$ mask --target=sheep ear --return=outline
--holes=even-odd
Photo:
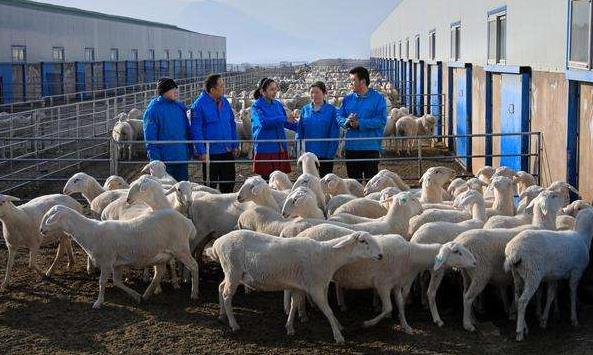
[[[7,201],[13,202],[17,202],[20,201],[20,198],[8,195],[4,195],[4,199]]]
[[[354,243],[358,238],[360,235],[360,233],[355,233],[348,235],[348,237],[347,238],[343,238],[340,242],[334,245],[333,248],[338,249]]]
[[[169,194],[178,192],[177,187],[178,186],[174,185],[171,187],[166,191],[165,190],[165,195],[169,195]]]
[[[141,172],[144,173],[150,174],[151,166],[150,162],[149,164],[147,164],[142,168]]]
[[[567,183],[566,186],[568,189],[579,196],[580,196],[580,193],[576,188],[571,185]]]
[[[525,209],[525,211],[533,210],[534,206],[534,205],[538,199],[539,198],[536,198],[534,199],[529,203]]]
[[[435,258],[434,262],[433,271],[437,271],[444,265],[448,258],[451,252],[451,246],[448,242],[447,244],[443,245]]]

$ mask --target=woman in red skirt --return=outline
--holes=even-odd
[[[269,176],[274,170],[279,170],[286,173],[290,173],[291,169],[289,160],[288,147],[286,140],[285,128],[296,131],[297,127],[297,122],[296,117],[287,116],[283,106],[279,101],[275,99],[278,91],[278,85],[273,79],[265,78],[260,81],[258,89],[254,94],[255,101],[252,106],[252,130],[254,142],[254,151],[253,172],[262,176],[265,180],[269,180]],[[275,143],[268,140],[277,140]]]

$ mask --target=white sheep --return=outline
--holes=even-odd
[[[189,240],[195,238],[196,232],[191,222],[176,211],[169,209],[164,209],[128,221],[98,221],[87,218],[78,212],[66,206],[59,205],[51,208],[44,216],[39,228],[42,235],[57,231],[62,232],[72,237],[87,253],[101,270],[99,281],[99,295],[92,308],[99,309],[104,301],[105,286],[108,279],[112,275],[115,286],[121,289],[139,302],[142,298],[138,293],[124,285],[121,279],[122,269],[127,266],[142,268],[156,265],[154,278],[142,297],[146,299],[151,295],[159,280],[164,266],[171,258],[175,258],[185,265],[192,273],[192,284],[191,299],[198,299],[198,265],[191,255],[189,247]]]
[[[69,196],[57,194],[38,197],[26,203],[16,207],[13,203],[21,200],[19,198],[7,195],[0,194],[0,220],[3,226],[2,233],[4,239],[8,250],[8,257],[4,280],[0,286],[0,291],[4,291],[10,285],[10,277],[17,251],[24,248],[29,250],[29,267],[38,274],[42,276],[46,275],[50,276],[59,259],[66,252],[68,256],[68,268],[74,261],[72,246],[67,237],[62,234],[52,235],[55,239],[60,239],[56,256],[52,264],[45,274],[41,270],[37,263],[37,255],[42,243],[42,239],[38,228],[44,213],[57,204],[62,204],[70,206],[78,211],[82,211],[82,207],[79,203]]]
[[[517,306],[517,318],[516,337],[517,341],[522,341],[527,329],[525,322],[525,311],[529,301],[543,280],[548,281],[548,296],[544,313],[540,323],[542,327],[546,327],[549,310],[555,294],[557,280],[568,279],[570,292],[571,314],[571,321],[574,327],[578,325],[576,306],[576,295],[578,285],[583,273],[588,266],[591,241],[593,234],[593,209],[584,209],[577,217],[575,231],[565,231],[561,232],[536,230],[522,232],[507,244],[504,252],[505,256],[504,267],[507,272],[511,270],[515,285],[515,295]]]
[[[221,264],[225,276],[219,287],[220,319],[226,317],[232,330],[239,330],[232,308],[232,298],[240,283],[253,290],[269,291],[290,290],[292,294],[291,306],[286,326],[288,335],[295,334],[293,325],[297,306],[305,294],[311,299],[324,314],[330,323],[336,343],[343,343],[344,339],[340,330],[340,325],[329,306],[327,299],[327,289],[335,271],[346,264],[367,258],[382,259],[382,251],[375,238],[367,233],[361,232],[353,233],[347,236],[326,242],[318,242],[313,240],[300,238],[283,239],[250,231],[234,231],[216,240],[207,253],[211,258]]]
[[[517,210],[518,214],[514,216],[499,215],[495,215],[489,218],[485,224],[483,229],[506,228],[514,228],[531,223],[533,218],[533,208],[527,208],[531,203],[544,189],[543,187],[533,185],[527,188],[520,194],[520,202]]]
[[[486,213],[488,218],[497,215],[512,216],[516,214],[513,197],[513,181],[509,178],[502,176],[497,176],[492,179],[491,185],[487,188],[494,191],[494,202],[491,208],[487,208]]]
[[[456,172],[452,169],[440,166],[438,167],[432,167],[426,170],[426,171],[422,176],[419,181],[422,185],[420,200],[423,203],[439,203],[443,202],[443,194],[447,192],[443,188],[444,184],[455,176]]]
[[[112,175],[107,178],[103,186],[103,190],[105,191],[109,191],[123,189],[129,189],[129,185],[122,176]]]
[[[407,153],[411,155],[411,150],[416,142],[416,137],[421,136],[434,136],[434,128],[436,124],[436,118],[428,113],[423,116],[418,118],[410,115],[400,118],[396,123],[396,135],[405,139],[402,143],[406,148]],[[432,142],[430,146],[434,146],[434,142]],[[397,152],[400,153],[400,149],[398,148]]]
[[[174,185],[178,181],[167,173],[165,164],[161,161],[157,160],[154,160],[144,166],[141,171],[142,173],[146,173],[151,175],[157,179],[164,185]]]
[[[463,320],[463,327],[470,332],[475,330],[471,318],[471,312],[474,299],[481,293],[488,283],[492,283],[500,287],[505,287],[511,284],[512,278],[504,272],[503,265],[505,247],[514,237],[524,230],[548,228],[554,230],[556,217],[562,206],[562,198],[560,193],[553,191],[545,191],[532,202],[534,206],[534,213],[533,224],[510,229],[492,229],[470,230],[459,235],[455,240],[467,248],[475,257],[477,261],[477,268],[461,270],[467,285],[464,289],[463,301],[464,305]],[[509,308],[504,296],[505,310]]]
[[[576,223],[576,217],[581,210],[588,208],[593,208],[589,203],[583,200],[575,200],[570,204],[564,208],[563,207],[562,213],[564,214],[558,216],[556,220],[557,230],[561,231],[564,230],[574,230]]]
[[[116,122],[112,130],[111,136],[113,140],[117,145],[117,150],[119,159],[124,159],[126,156],[125,154],[127,150],[127,160],[132,160],[132,145],[126,142],[134,140],[134,134],[133,127],[127,122]]]
[[[357,180],[353,179],[345,179],[340,177],[333,173],[329,173],[320,180],[322,189],[325,193],[331,197],[333,197],[344,194],[351,195],[355,197],[364,197],[364,187]]]
[[[313,191],[316,197],[319,208],[325,212],[326,210],[325,196],[322,189],[320,179],[316,176],[308,173],[304,173],[299,176],[295,182],[292,187],[291,192],[300,187],[307,187]]]
[[[370,218],[342,212],[343,213],[336,213],[332,215],[327,220],[333,221],[337,221],[350,224],[354,224],[372,221],[377,219],[373,218]],[[398,188],[394,187],[388,187],[379,193],[379,199],[377,200],[385,210],[386,215],[390,207],[393,200],[391,197],[395,196],[401,192]],[[369,198],[378,193],[374,193],[366,197]]]
[[[513,179],[513,181],[516,186],[517,193],[520,195],[526,189],[531,186],[536,185],[536,180],[534,176],[524,171],[519,171]]]
[[[303,174],[310,174],[320,179],[319,172],[319,167],[320,165],[318,157],[314,153],[310,152],[305,152],[298,158],[297,163],[298,167],[302,170]]]
[[[132,119],[134,120],[141,119],[142,117],[142,111],[136,108],[132,108],[128,113],[127,115],[128,119]]]
[[[280,206],[278,202],[274,197],[272,188],[268,185],[264,179],[259,176],[252,176],[245,181],[237,193],[237,201],[241,203],[252,201],[259,206],[265,206],[274,210],[280,213]]]
[[[285,173],[281,171],[276,170],[271,173],[269,179],[269,186],[274,189],[280,191],[290,190],[292,187],[292,183],[290,180],[289,176]]]

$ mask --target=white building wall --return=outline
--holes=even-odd
[[[461,62],[471,63],[483,66],[487,65],[487,23],[488,11],[507,6],[507,65],[528,66],[537,71],[563,72],[566,66],[567,0],[509,0],[505,2],[493,0],[403,0],[376,30],[371,35],[371,53],[379,53],[383,56],[387,55],[385,48],[402,40],[402,52],[405,60],[405,39],[410,38],[410,59],[414,58],[414,38],[419,33],[421,40],[421,60],[428,60],[428,32],[436,28],[437,43],[436,56],[438,61],[450,62],[450,24],[461,20]]]

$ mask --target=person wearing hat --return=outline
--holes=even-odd
[[[252,129],[254,144],[253,172],[260,175],[267,181],[271,173],[276,170],[289,173],[291,170],[286,139],[285,128],[295,131],[297,130],[297,118],[291,115],[287,116],[283,106],[279,101],[275,99],[279,89],[277,84],[272,78],[263,78],[260,82],[257,89],[254,93],[254,97],[255,101],[252,106]],[[269,142],[266,140],[280,140],[277,142]]]
[[[158,141],[185,141],[190,140],[190,125],[186,113],[186,106],[178,100],[179,95],[177,85],[173,79],[167,78],[161,78],[157,84],[157,88],[158,96],[153,98],[148,105],[143,116],[144,128],[144,137],[147,142]],[[146,148],[147,154],[150,161],[159,160],[165,162],[167,172],[178,181],[184,181],[188,180],[188,162],[190,158],[190,145],[183,143],[165,143],[161,144],[147,143]]]
[[[229,101],[224,96],[224,82],[220,74],[211,74],[204,82],[204,88],[199,96],[193,103],[191,107],[191,125],[192,141],[219,141],[209,145],[208,150],[206,144],[198,142],[194,146],[194,155],[204,162],[210,160],[218,163],[210,163],[209,172],[206,171],[206,163],[203,164],[203,174],[204,178],[209,173],[210,187],[218,188],[223,193],[232,193],[234,189],[235,171],[235,165],[233,161],[238,155],[238,147],[235,117]]]

